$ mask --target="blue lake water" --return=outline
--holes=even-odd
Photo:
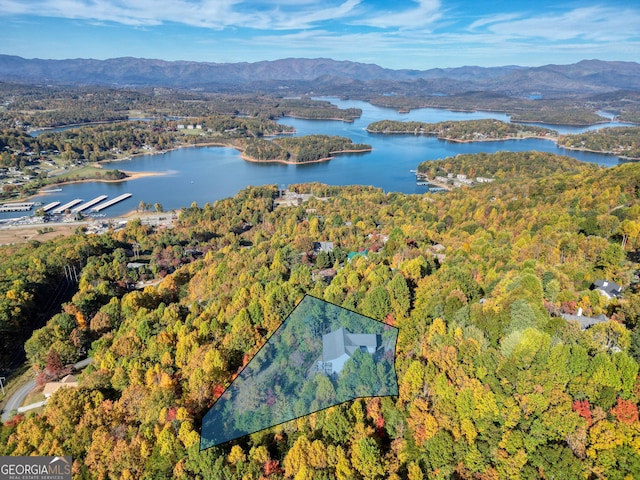
[[[276,184],[281,185],[315,181],[333,185],[371,185],[390,191],[409,193],[424,193],[425,187],[416,186],[415,176],[408,171],[416,168],[420,162],[469,153],[536,150],[572,156],[582,161],[608,166],[618,165],[619,161],[615,156],[573,151],[558,148],[554,142],[540,139],[515,140],[496,142],[462,143],[449,142],[426,136],[369,134],[364,128],[373,121],[387,119],[431,122],[488,118],[510,121],[508,116],[500,113],[479,111],[471,113],[434,109],[417,109],[407,113],[399,113],[395,110],[377,107],[361,101],[343,101],[331,98],[331,102],[343,108],[354,107],[363,109],[362,116],[353,123],[285,118],[279,122],[296,127],[298,136],[317,133],[346,136],[358,143],[368,143],[374,147],[371,153],[341,155],[328,162],[300,165],[262,164],[243,161],[235,149],[220,147],[185,148],[159,155],[148,155],[104,166],[140,172],[164,172],[164,175],[116,183],[96,182],[62,185],[62,191],[39,196],[34,199],[45,203],[55,201],[66,202],[79,197],[86,201],[103,194],[112,198],[123,193],[133,193],[132,197],[105,210],[106,216],[116,216],[134,210],[141,200],[147,203],[161,203],[165,210],[177,209],[195,202],[199,205],[235,195],[240,190],[250,185]],[[543,125],[558,130],[562,133],[571,133],[617,125],[613,122],[590,127],[566,127]],[[18,217],[20,213],[2,213],[0,218]]]

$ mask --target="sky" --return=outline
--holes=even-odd
[[[129,56],[133,57],[214,62],[252,62],[293,57],[312,58],[321,57],[376,64],[389,68],[429,69],[438,67],[566,64],[588,59],[640,61],[640,0],[535,0],[321,0],[0,0],[0,53],[32,58],[62,59],[67,58],[89,58],[102,59]]]

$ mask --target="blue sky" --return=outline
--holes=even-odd
[[[111,58],[124,56],[217,62],[250,62],[291,57],[323,57],[377,64],[385,67],[422,69],[471,65],[490,66],[514,64],[535,66],[551,63],[572,63],[585,59],[640,61],[640,1],[495,0],[475,1],[451,0],[402,0],[394,1],[368,0],[262,0],[254,1],[232,0],[0,0],[0,52],[30,58]]]

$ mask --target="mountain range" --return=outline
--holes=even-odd
[[[393,90],[395,85],[401,85],[403,90],[414,85],[422,91],[429,90],[438,93],[457,93],[476,90],[501,92],[512,95],[539,93],[547,96],[599,94],[619,90],[640,90],[640,64],[633,62],[586,60],[571,65],[548,65],[537,67],[524,67],[520,66],[439,68],[424,70],[392,70],[377,65],[321,58],[313,59],[295,58],[249,63],[219,63],[184,61],[169,61],[126,57],[103,60],[87,59],[48,60],[40,59],[26,59],[18,56],[0,55],[0,81],[38,84],[67,85],[97,85],[123,87],[152,86],[213,91],[290,89],[295,90],[319,89],[326,92],[334,88],[362,89],[369,88],[380,92]]]

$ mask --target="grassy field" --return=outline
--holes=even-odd
[[[107,170],[91,166],[85,166],[55,176],[54,178],[62,180],[73,180],[85,178],[97,178],[103,176]]]
[[[201,129],[186,129],[186,128],[180,131],[183,135],[188,136],[194,136],[199,135],[203,133],[203,130]]]
[[[24,406],[43,401],[45,400],[45,397],[43,393],[42,389],[38,389],[27,395],[23,401],[21,406]]]
[[[129,110],[127,114],[129,118],[143,118],[156,117],[157,115],[150,112],[145,111],[141,110]]]
[[[45,228],[42,224],[36,224],[34,225],[29,225],[13,226],[0,228],[0,245],[25,243],[31,240],[36,240],[42,242],[61,236],[68,236],[74,234],[79,224],[60,224],[50,228],[52,230],[45,233],[37,233]]]

